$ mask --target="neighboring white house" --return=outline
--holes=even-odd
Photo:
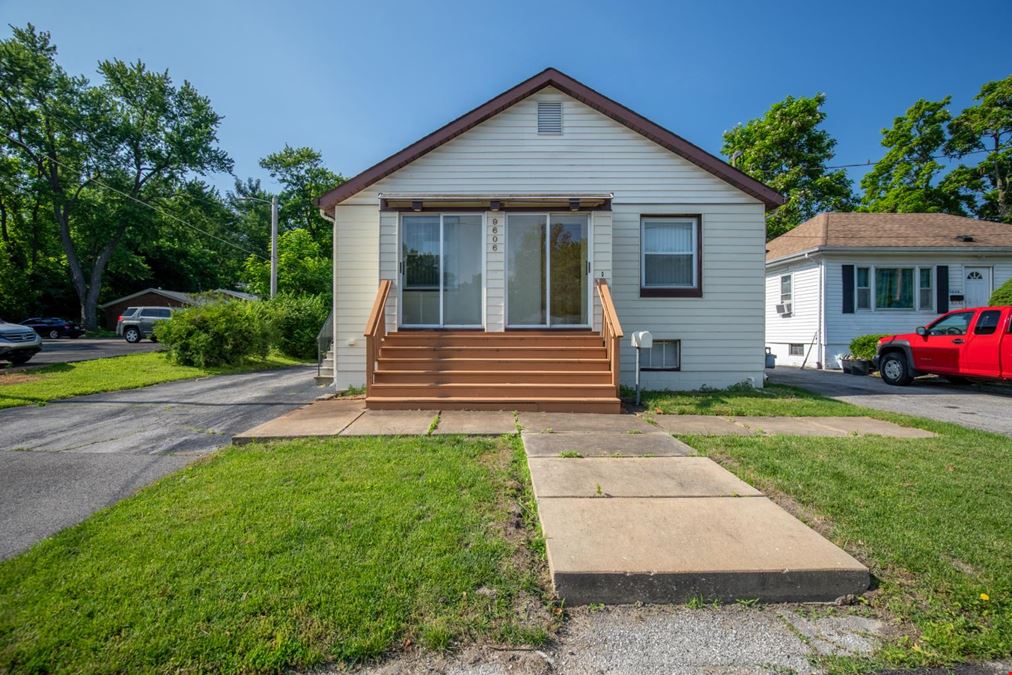
[[[848,352],[851,339],[865,334],[909,332],[951,309],[986,305],[993,289],[1012,278],[1012,226],[945,214],[823,213],[766,244],[766,344],[777,357],[777,365],[840,368],[837,356]]]
[[[332,190],[317,201],[323,215],[334,220],[335,385],[340,389],[362,385],[367,375],[364,332],[381,279],[393,282],[385,307],[386,331],[471,329],[486,335],[565,329],[601,330],[601,303],[595,281],[608,281],[625,335],[621,349],[621,382],[632,383],[634,355],[627,338],[635,330],[652,330],[656,347],[647,355],[646,387],[681,389],[723,387],[747,380],[761,386],[763,371],[763,321],[764,215],[784,201],[779,194],[681,138],[554,69],[546,69]],[[412,107],[425,104],[416,95]]]

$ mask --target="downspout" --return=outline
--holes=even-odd
[[[818,325],[819,361],[816,365],[817,369],[826,369],[826,362],[825,325],[826,325],[824,307],[825,275],[825,259],[820,257],[819,266],[818,321]]]
[[[336,207],[334,217],[328,216],[325,210],[321,208],[319,211],[321,217],[332,224],[332,314],[333,318],[332,333],[333,334],[332,341],[333,359],[332,366],[332,385],[336,392],[337,386],[337,348],[338,326],[337,300],[338,294],[337,257],[337,236]]]

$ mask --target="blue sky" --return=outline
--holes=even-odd
[[[220,133],[222,145],[235,159],[237,175],[266,178],[257,159],[287,144],[317,147],[329,167],[349,177],[543,68],[552,65],[710,151],[719,153],[723,131],[760,114],[785,95],[827,94],[828,129],[839,140],[836,163],[862,162],[880,157],[880,131],[919,97],[936,99],[951,93],[955,111],[969,104],[982,83],[1012,73],[1012,2],[855,2],[527,2],[445,2],[175,1],[167,2],[0,0],[2,24],[32,23],[52,33],[65,69],[93,76],[99,58],[141,59],[150,67],[193,82],[225,117]],[[211,181],[224,189],[232,185],[230,176],[214,176]]]

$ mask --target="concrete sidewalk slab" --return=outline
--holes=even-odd
[[[764,601],[830,601],[842,595],[863,593],[868,587],[869,571],[856,560],[764,497],[708,497],[704,498],[630,498],[616,499],[554,498],[538,500],[540,518],[546,535],[549,564],[556,591],[571,605],[599,602],[611,604],[684,602],[696,595],[728,601],[738,598],[758,598]]]
[[[539,498],[578,497],[594,498],[607,497],[671,497],[762,496],[760,492],[707,458],[697,457],[613,458],[589,458],[579,459],[530,457],[529,464],[535,495]]]
[[[822,436],[837,437],[844,437],[852,435],[848,432],[819,422],[817,417],[782,417],[740,416],[733,419],[752,430],[768,435]]]
[[[516,433],[516,424],[513,414],[508,411],[460,411],[452,410],[441,412],[439,424],[434,433],[436,435],[452,434],[473,435],[491,435],[512,434]]]
[[[305,437],[318,437],[335,436],[363,413],[364,409],[364,399],[345,399],[337,398],[316,401],[235,436],[232,440],[234,444]]]
[[[938,435],[933,432],[913,427],[907,427],[891,422],[868,417],[818,417],[818,422],[822,425],[831,427],[849,433],[856,433],[861,436],[868,435],[877,435],[898,438],[930,438]]]
[[[671,434],[682,435],[753,435],[759,432],[735,423],[731,418],[709,415],[679,415],[659,414],[652,417],[657,426]]]
[[[519,420],[523,430],[535,432],[544,432],[549,430],[553,432],[619,432],[638,431],[644,433],[658,430],[638,416],[628,414],[568,413],[519,412]]]
[[[426,434],[432,422],[436,415],[435,411],[409,410],[367,410],[340,432],[339,436],[422,435]]]
[[[558,457],[563,453],[577,453],[584,457],[642,457],[685,456],[696,455],[695,450],[667,433],[654,430],[648,433],[615,433],[581,432],[541,433],[525,431],[521,434],[529,457]]]

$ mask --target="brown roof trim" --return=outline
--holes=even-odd
[[[559,71],[553,68],[548,68],[508,90],[366,170],[317,199],[317,207],[327,210],[445,143],[460,135],[543,88],[551,86],[622,124],[763,202],[770,211],[786,202],[779,193],[688,141]]]

